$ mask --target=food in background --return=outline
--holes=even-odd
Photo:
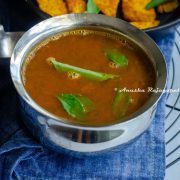
[[[112,16],[115,17],[116,15],[119,3],[119,0],[94,0],[94,2],[97,6],[102,12],[104,14],[108,16]]]
[[[65,0],[66,4],[67,4],[68,12],[73,13],[82,13],[86,11],[86,2],[83,0]]]
[[[145,29],[154,27],[159,25],[160,22],[157,20],[153,20],[155,21],[143,22],[138,21],[140,22],[130,22],[131,24],[139,28],[140,29]]]
[[[156,14],[154,9],[150,9],[148,10],[145,8],[146,6],[150,1],[151,0],[123,0],[122,2],[123,16],[125,20],[132,22],[143,22],[154,21],[156,18]]]
[[[110,16],[116,17],[117,11],[119,8],[120,13],[117,14],[122,14],[121,18],[129,22],[133,25],[141,29],[145,29],[154,27],[159,25],[160,23],[157,18],[157,14],[156,11],[159,13],[166,13],[174,11],[179,5],[179,1],[177,0],[37,0],[40,9],[46,13],[52,16],[56,16],[69,13],[94,13],[96,14],[101,13],[105,15]]]
[[[68,12],[65,4],[63,0],[37,0],[38,3],[41,10],[52,16],[62,15],[63,14],[67,14]]]
[[[152,9],[146,9],[146,5],[151,1],[149,0],[123,0],[122,3],[123,15],[124,19],[128,21],[133,25],[139,28],[140,29],[144,29],[156,26],[158,26],[160,22],[156,20],[156,13],[154,8]]]
[[[168,13],[174,11],[179,5],[179,4],[178,0],[174,0],[169,2],[168,2],[161,5],[157,7],[157,11],[160,13]]]
[[[97,14],[101,11],[100,10],[94,2],[94,0],[88,0],[87,5],[87,13],[90,13]]]

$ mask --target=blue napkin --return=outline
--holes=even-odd
[[[164,94],[157,106],[157,112],[151,125],[146,132],[132,143],[128,145],[123,149],[116,148],[112,150],[109,153],[92,157],[78,158],[51,151],[40,145],[31,135],[23,124],[20,118],[17,100],[17,95],[10,79],[8,63],[8,59],[0,59],[0,179],[5,180],[13,179],[28,180],[58,180],[71,179],[75,180],[94,179],[111,179],[136,180],[146,179],[159,180],[164,178],[165,172],[165,150],[164,133],[165,107],[166,95]],[[158,45],[161,49],[166,59],[168,66],[171,58],[171,54],[174,41],[174,33],[170,33],[163,37],[155,39]]]

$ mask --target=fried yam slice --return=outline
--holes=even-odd
[[[63,0],[37,0],[38,4],[39,4],[39,8],[44,12],[52,16],[56,16],[68,13],[67,10],[66,5]]]
[[[140,29],[145,29],[154,27],[159,25],[160,21],[156,20],[152,21],[146,22],[139,22],[141,21],[137,22],[130,22],[132,25]]]
[[[82,13],[86,11],[86,4],[85,0],[65,0],[66,4],[67,4],[68,10],[70,13]]]
[[[160,13],[168,13],[174,11],[179,5],[179,4],[178,0],[174,0],[169,2],[168,2],[161,5],[157,7],[157,11]]]
[[[120,0],[94,0],[94,2],[97,6],[103,13],[104,14],[108,16],[112,16],[115,17],[117,12],[118,6]]]
[[[148,22],[152,21],[156,19],[156,13],[154,9],[150,9],[148,10],[145,8],[146,6],[151,0],[122,0],[122,8],[124,19],[131,22],[137,22],[141,21],[144,22]]]

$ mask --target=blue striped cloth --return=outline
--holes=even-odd
[[[157,108],[157,112],[151,125],[146,132],[133,142],[125,147],[124,149],[115,148],[108,153],[94,157],[78,158],[54,152],[43,147],[28,133],[28,131],[21,121],[17,104],[17,95],[11,83],[9,72],[8,61],[4,59],[0,59],[0,93],[1,97],[0,106],[0,179],[3,180],[17,179],[24,180],[70,180],[101,179],[105,180],[107,179],[138,180],[145,179],[160,180],[164,178],[165,172],[165,149],[164,134],[165,106],[166,96],[164,95],[158,104]],[[163,37],[155,39],[158,45],[161,49],[166,59],[168,65],[171,58],[171,54],[174,41],[174,33],[170,33]]]

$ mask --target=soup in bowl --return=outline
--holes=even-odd
[[[148,90],[149,86],[154,88],[155,82],[155,71],[153,65],[147,55],[136,45],[126,38],[121,35],[114,32],[109,32],[104,30],[83,28],[62,32],[46,39],[36,46],[27,57],[26,63],[23,67],[23,77],[25,89],[34,101],[49,112],[62,118],[69,122],[88,125],[105,125],[119,122],[125,117],[135,112],[147,102],[151,94]]]
[[[162,93],[153,93],[151,89],[156,88],[164,89],[166,81],[166,66],[162,55],[153,41],[145,34],[141,31],[129,25],[125,22],[114,18],[97,15],[79,14],[81,15],[68,15],[52,18],[42,22],[31,29],[22,37],[15,48],[11,62],[11,72],[13,81],[21,97],[20,100],[25,122],[35,136],[39,138],[42,143],[58,151],[66,149],[83,153],[101,151],[119,145],[126,143],[138,136],[148,127],[153,117],[155,106]]]

